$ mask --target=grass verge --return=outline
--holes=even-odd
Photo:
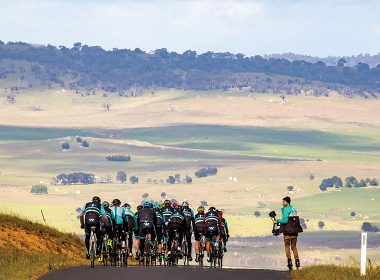
[[[309,266],[293,272],[292,277],[293,280],[354,280],[358,279],[363,280],[376,280],[380,279],[380,267],[371,267],[367,270],[367,274],[365,277],[361,277],[359,268],[353,267],[344,266],[326,265],[320,265],[316,266]]]

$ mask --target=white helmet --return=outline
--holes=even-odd
[[[189,207],[189,203],[186,201],[185,200],[182,204],[182,207]]]

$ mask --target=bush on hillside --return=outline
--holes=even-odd
[[[31,193],[36,194],[48,194],[48,189],[46,185],[40,184],[36,184],[38,185],[33,185],[31,191]]]
[[[68,142],[65,142],[61,144],[61,147],[63,151],[69,150],[70,148],[70,146]]]
[[[217,174],[218,170],[216,167],[209,167],[207,168],[202,168],[196,171],[195,174],[196,177],[200,178],[209,176],[213,176]]]
[[[107,155],[106,160],[110,161],[121,162],[126,162],[131,160],[131,158],[128,154],[128,156],[122,155],[110,155],[112,156],[108,156]]]
[[[126,172],[122,171],[118,171],[116,178],[116,180],[121,182],[123,183],[127,180],[127,176]]]
[[[62,185],[81,184],[94,184],[96,181],[95,175],[86,173],[78,172],[80,173],[61,174],[56,176],[54,179],[56,185]]]
[[[378,227],[373,225],[369,222],[364,222],[362,225],[362,230],[366,232],[378,232],[380,231]]]
[[[90,146],[89,142],[87,140],[83,140],[81,143],[81,146],[85,148],[89,148]]]
[[[136,176],[131,176],[130,179],[129,179],[132,184],[135,184],[139,182],[139,178]]]

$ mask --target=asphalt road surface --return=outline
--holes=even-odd
[[[131,267],[123,268],[98,266],[93,269],[89,267],[77,267],[67,268],[51,272],[40,278],[40,280],[98,280],[115,280],[125,279],[144,280],[146,279],[185,280],[243,280],[247,279],[252,280],[291,280],[290,272],[281,271],[246,269],[218,269],[190,267]]]

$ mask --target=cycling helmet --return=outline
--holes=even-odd
[[[127,203],[126,202],[123,206],[123,208],[126,208],[130,209],[132,207]]]
[[[94,196],[92,200],[92,202],[96,202],[100,203],[101,201],[101,200],[98,196]]]
[[[165,206],[170,206],[171,205],[171,201],[169,200],[165,200],[164,202]]]
[[[102,203],[102,204],[104,208],[109,208],[109,202],[105,201]]]
[[[215,207],[211,207],[207,210],[210,211],[216,211],[216,208]]]
[[[177,203],[173,203],[172,206],[174,209],[179,210],[179,205]]]
[[[189,203],[186,201],[185,200],[182,204],[182,207],[189,207]]]
[[[137,211],[141,210],[143,207],[144,206],[141,205],[137,206]]]
[[[206,210],[205,209],[203,206],[200,206],[197,208],[197,212],[202,213]]]
[[[161,208],[164,208],[166,206],[165,203],[162,203],[161,206]]]
[[[154,208],[157,209],[161,209],[161,205],[159,203],[155,203]]]
[[[223,211],[221,210],[217,210],[217,212],[221,215],[223,215]]]
[[[118,199],[114,199],[112,202],[113,205],[115,205],[119,206],[121,203],[122,202]]]
[[[153,204],[151,202],[147,201],[145,201],[143,205],[144,208],[153,208]]]

